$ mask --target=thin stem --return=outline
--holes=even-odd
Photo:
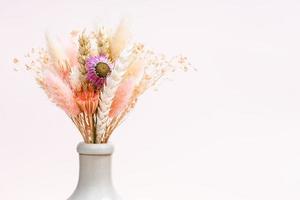
[[[83,138],[84,142],[87,142],[85,135],[83,132],[82,127],[78,121],[78,117],[79,115],[75,117],[70,117],[70,118],[76,126],[78,129]]]

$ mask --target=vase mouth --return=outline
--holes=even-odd
[[[113,145],[109,143],[101,144],[90,144],[82,142],[80,142],[77,146],[77,152],[81,155],[111,155],[113,153],[114,149]]]

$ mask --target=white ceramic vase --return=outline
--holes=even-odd
[[[68,198],[68,200],[121,200],[121,199],[116,192],[113,186],[111,175],[111,159],[113,151],[113,144],[93,144],[79,143],[77,147],[77,151],[79,154],[79,165],[80,163],[79,172],[79,178],[77,186],[71,197]]]

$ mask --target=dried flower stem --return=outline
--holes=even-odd
[[[109,127],[107,129],[107,133],[105,137],[103,138],[103,142],[106,143],[108,142],[108,140],[112,134],[116,127],[118,127],[124,120],[127,115],[135,106],[137,102],[137,99],[135,95],[133,95],[133,97],[134,99],[130,101],[131,103],[127,106],[125,110],[121,112],[122,113],[113,119],[112,120]]]
[[[85,143],[94,143],[95,141],[95,121],[94,123],[95,115],[90,115],[88,114],[83,112],[76,116],[71,118],[72,120],[79,130],[81,134],[84,139]]]
[[[77,117],[71,117],[71,119],[78,129],[82,136],[85,143],[88,143],[88,140],[87,139],[83,128],[84,126],[82,123],[82,121],[79,116],[75,116]]]

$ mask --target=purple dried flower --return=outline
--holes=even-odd
[[[92,84],[98,88],[101,88],[105,82],[106,78],[110,73],[113,67],[112,63],[109,60],[105,55],[101,55],[97,56],[93,56],[87,59],[86,63],[87,73],[87,78]]]

